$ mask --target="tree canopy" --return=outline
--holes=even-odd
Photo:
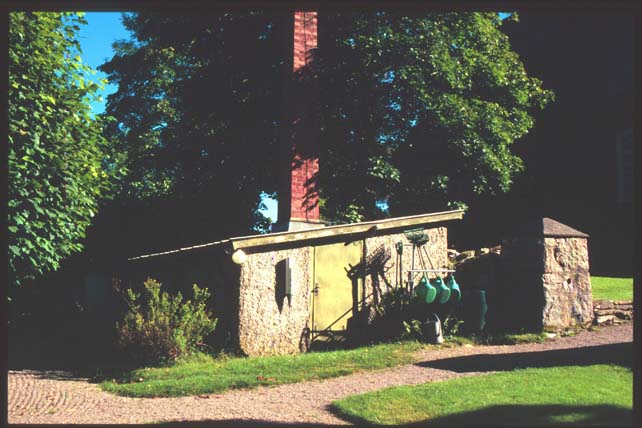
[[[284,57],[283,46],[272,41],[272,16],[255,13],[223,14],[216,16],[167,16],[139,13],[124,16],[124,26],[132,32],[132,38],[115,44],[115,56],[101,68],[120,89],[108,98],[107,113],[117,118],[107,132],[120,151],[127,154],[127,167],[130,173],[122,186],[123,206],[139,208],[127,210],[130,222],[141,237],[133,246],[139,251],[214,239],[222,234],[245,233],[252,229],[265,231],[270,223],[259,213],[261,192],[274,192],[277,137],[280,121],[278,96],[285,71],[281,61]]]
[[[118,175],[118,160],[103,135],[103,119],[96,118],[91,112],[90,102],[95,98],[98,85],[87,78],[92,70],[82,62],[77,38],[80,27],[85,21],[81,14],[16,12],[10,14],[9,43],[9,145],[8,168],[9,190],[8,194],[9,266],[12,283],[18,284],[51,270],[57,269],[62,259],[82,249],[82,240],[101,199],[110,195],[111,185]]]
[[[508,38],[501,31],[502,22],[495,13],[431,13],[409,16],[387,12],[327,13],[319,15],[319,52],[314,74],[320,82],[322,107],[320,169],[318,180],[324,217],[329,220],[355,221],[388,215],[381,207],[387,205],[391,214],[403,214],[464,205],[478,196],[506,192],[524,164],[509,148],[534,126],[532,112],[545,106],[554,96],[538,79],[528,76],[517,54],[511,50]],[[291,70],[292,17],[289,13],[250,12],[209,16],[171,16],[147,13],[127,14],[123,20],[133,38],[115,44],[115,56],[101,67],[120,88],[109,98],[107,113],[118,119],[109,127],[109,136],[127,156],[129,174],[122,191],[133,198],[177,203],[184,216],[181,232],[200,240],[253,228],[265,231],[266,221],[259,212],[261,193],[276,194],[279,131],[286,122],[283,96]]]
[[[517,54],[511,50],[508,38],[501,30],[502,21],[496,13],[438,13],[410,16],[382,12],[378,13],[327,16],[320,24],[329,28],[321,50],[324,87],[325,135],[323,142],[326,168],[321,168],[320,186],[326,201],[325,211],[352,221],[381,215],[377,201],[386,201],[392,214],[399,215],[465,206],[477,197],[508,191],[516,174],[523,169],[522,161],[510,152],[510,146],[524,136],[533,125],[532,111],[543,107],[552,99],[553,93],[543,89],[539,80],[528,76]]]

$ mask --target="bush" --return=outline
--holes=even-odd
[[[214,330],[217,322],[206,310],[206,302],[211,295],[208,290],[193,285],[194,299],[184,302],[180,292],[173,296],[161,291],[161,284],[150,277],[145,283],[142,296],[129,288],[124,295],[128,308],[123,320],[117,324],[117,344],[133,360],[140,363],[157,363],[172,362],[181,356],[193,353],[201,346],[204,338]]]

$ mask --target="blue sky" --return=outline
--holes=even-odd
[[[113,54],[112,47],[113,42],[120,39],[128,39],[129,33],[124,27],[121,21],[121,12],[88,12],[85,16],[88,24],[82,27],[79,36],[84,62],[95,69],[102,64],[111,58]],[[108,95],[116,91],[117,87],[112,84],[108,84],[100,93],[103,98],[103,102],[96,102],[91,105],[95,114],[99,114],[103,112],[105,108],[105,103]],[[266,216],[270,217],[273,221],[277,221],[277,201],[268,197],[264,197],[262,202],[266,205],[267,209],[262,211]],[[104,73],[98,72],[93,76],[96,80],[107,77]],[[505,19],[511,13],[499,12],[500,18]]]
[[[109,12],[88,12],[85,16],[88,23],[86,26],[82,26],[79,36],[82,52],[84,62],[95,69],[100,65],[108,60],[112,57],[112,44],[115,40],[129,38],[129,33],[122,24],[121,19],[121,13]],[[95,114],[103,113],[106,99],[108,95],[116,91],[117,87],[109,83],[101,93],[105,101],[101,103],[96,102],[91,105]],[[107,77],[103,72],[98,72],[92,77],[96,80]]]

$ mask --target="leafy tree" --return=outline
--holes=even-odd
[[[311,75],[320,81],[323,120],[319,184],[323,214],[328,220],[354,221],[386,215],[381,207],[384,200],[395,215],[464,205],[479,196],[505,192],[524,165],[509,149],[534,125],[532,114],[552,99],[552,92],[542,89],[540,80],[528,76],[501,29],[502,22],[495,13],[446,13],[409,16],[386,12],[319,14],[319,58]],[[212,16],[168,16],[146,13],[127,15],[124,22],[134,37],[115,45],[117,55],[101,68],[120,84],[118,92],[109,98],[108,113],[118,118],[109,131],[128,154],[129,177],[124,188],[131,197],[156,198],[190,207],[188,221],[181,222],[181,232],[203,239],[249,229],[259,221],[259,230],[267,225],[258,213],[261,191],[276,192],[278,141],[288,122],[283,110],[287,76],[291,75],[292,13],[272,14],[253,12]],[[227,227],[215,229],[213,215]],[[229,224],[240,226],[231,231]]]
[[[276,158],[280,118],[281,89],[285,68],[279,61],[284,57],[283,46],[274,42],[276,21],[284,18],[255,13],[222,14],[215,16],[168,16],[150,13],[124,14],[124,26],[132,32],[132,39],[115,43],[115,56],[101,67],[120,88],[108,98],[107,113],[119,120],[109,126],[108,134],[118,145],[119,150],[127,154],[127,166],[130,173],[122,183],[121,211],[127,211],[130,223],[137,224],[131,247],[143,251],[216,239],[222,235],[267,229],[269,222],[259,211],[262,191],[274,192],[276,176],[272,166]]]
[[[542,89],[540,80],[528,76],[517,54],[511,50],[507,36],[500,31],[502,21],[496,13],[445,13],[410,16],[382,12],[375,13],[326,16],[319,25],[327,28],[321,47],[325,121],[322,166],[319,179],[326,214],[352,221],[384,215],[378,202],[386,201],[391,213],[398,215],[465,206],[477,197],[508,191],[514,178],[523,168],[522,160],[510,152],[510,146],[525,135],[534,123],[532,113],[547,104],[553,97],[552,92]]]
[[[81,14],[20,12],[10,14],[9,43],[9,199],[8,203],[9,265],[12,284],[18,284],[58,267],[63,258],[81,249],[85,231],[98,209],[99,201],[110,194],[110,185],[118,175],[117,167],[118,159],[110,152],[107,140],[102,135],[103,121],[92,116],[90,105],[100,87],[87,78],[90,68],[82,63],[77,38],[80,27],[85,21]]]

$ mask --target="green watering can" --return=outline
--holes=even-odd
[[[439,276],[431,280],[432,285],[436,288],[437,294],[437,302],[442,304],[446,303],[449,299],[451,294],[451,290],[443,282]]]
[[[458,284],[455,280],[455,277],[453,273],[445,278],[445,282],[446,286],[450,289],[451,293],[450,298],[456,302],[457,302],[461,300],[461,292],[460,288]]]
[[[416,295],[422,300],[426,303],[429,304],[434,301],[437,294],[437,290],[429,283],[425,275],[421,279],[417,285],[414,290]]]

